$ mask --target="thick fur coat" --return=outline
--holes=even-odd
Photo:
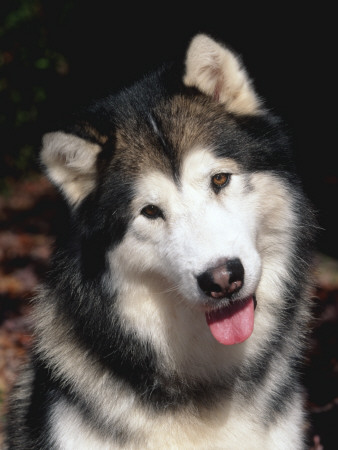
[[[167,64],[127,89],[92,103],[61,128],[44,135],[40,158],[48,176],[61,192],[70,212],[56,242],[50,270],[34,301],[35,339],[31,359],[13,393],[8,432],[9,449],[107,450],[112,449],[197,449],[298,450],[305,448],[303,392],[299,380],[311,308],[311,262],[314,222],[312,212],[296,173],[289,142],[281,121],[264,106],[238,56],[221,43],[201,33],[190,41],[183,64]]]

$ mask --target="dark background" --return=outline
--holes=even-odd
[[[194,34],[204,32],[225,42],[241,56],[259,95],[266,99],[267,105],[287,122],[295,150],[298,167],[304,181],[304,187],[316,209],[321,230],[318,241],[318,251],[324,255],[338,259],[337,218],[338,179],[337,150],[337,79],[336,60],[337,56],[336,13],[332,8],[297,4],[297,8],[273,1],[264,7],[253,2],[221,2],[185,5],[176,5],[170,2],[146,4],[72,0],[0,0],[0,349],[0,404],[2,389],[5,397],[14,379],[13,352],[24,354],[30,342],[25,323],[27,300],[47,265],[50,244],[59,220],[57,201],[47,185],[35,177],[39,172],[38,157],[41,135],[66,114],[92,99],[128,85],[163,62],[181,57]],[[312,346],[304,383],[309,393],[309,410],[314,436],[319,434],[325,450],[338,449],[338,270],[330,264],[321,266],[321,279],[316,291],[319,318],[312,337]],[[326,272],[336,275],[326,283]],[[313,450],[322,450],[316,443]]]
[[[338,167],[335,159],[337,138],[336,88],[337,72],[335,68],[337,36],[335,32],[335,12],[326,7],[307,6],[294,8],[271,1],[270,6],[258,8],[255,2],[238,2],[234,7],[233,2],[194,4],[184,7],[167,2],[150,5],[139,2],[134,5],[126,1],[124,6],[115,2],[63,0],[0,0],[0,115],[1,139],[0,176],[20,176],[35,168],[36,157],[42,132],[64,114],[92,98],[118,89],[131,83],[163,61],[176,58],[182,54],[192,36],[198,32],[206,32],[228,44],[241,55],[259,93],[266,99],[269,106],[286,120],[293,137],[300,171],[303,177],[306,190],[316,206],[322,231],[319,242],[320,250],[333,256],[338,256],[337,223],[336,210]]]

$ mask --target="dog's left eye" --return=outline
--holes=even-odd
[[[213,190],[217,193],[219,192],[219,190],[226,186],[229,183],[230,179],[230,174],[226,173],[219,173],[212,176],[211,182]]]
[[[162,211],[159,207],[150,204],[150,205],[145,206],[141,211],[141,214],[150,219],[155,219],[160,218],[158,217],[164,218],[164,215]]]

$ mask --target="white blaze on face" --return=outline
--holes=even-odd
[[[254,293],[259,280],[260,270],[260,260],[255,247],[257,219],[252,197],[246,186],[246,176],[232,159],[215,157],[209,150],[199,149],[190,152],[184,160],[178,185],[166,175],[158,171],[148,171],[138,182],[135,199],[133,203],[134,219],[120,248],[114,251],[121,268],[122,259],[124,269],[130,269],[130,275],[150,272],[167,280],[168,286],[176,286],[178,294],[192,304],[204,304],[206,297],[199,288],[196,277],[208,269],[216,267],[219,262],[228,258],[239,258],[244,266],[244,284],[240,294],[242,298]],[[231,174],[230,182],[216,194],[212,188],[211,180],[214,175],[220,173]],[[150,219],[140,213],[146,205],[155,205],[163,211],[164,218]]]

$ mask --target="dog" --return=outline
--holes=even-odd
[[[183,61],[165,64],[131,86],[93,102],[73,116],[62,128],[47,132],[42,138],[41,161],[46,174],[59,191],[69,209],[64,228],[56,240],[51,266],[33,302],[34,342],[31,358],[13,392],[8,420],[8,448],[13,449],[158,449],[267,449],[305,449],[305,393],[300,380],[311,320],[312,266],[315,237],[315,215],[298,176],[288,132],[282,120],[270,111],[256,90],[238,54],[210,35],[199,32],[188,43]]]

